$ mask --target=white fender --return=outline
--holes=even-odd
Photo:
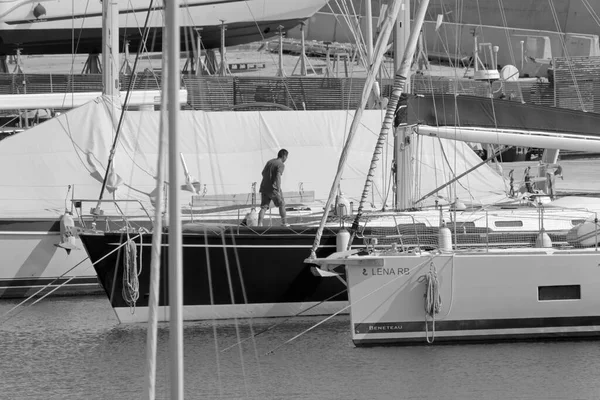
[[[350,201],[345,197],[343,193],[340,193],[336,198],[334,213],[334,215],[339,216],[346,216],[350,214]]]
[[[255,208],[252,208],[251,211],[246,214],[244,220],[246,226],[253,227],[258,226],[258,215]]]
[[[336,252],[342,252],[346,250],[347,250],[350,239],[350,233],[345,228],[341,228],[338,232],[336,236]]]
[[[445,226],[441,226],[439,230],[438,235],[438,246],[441,252],[448,252],[452,251],[452,235],[450,229]]]
[[[64,248],[67,252],[68,255],[71,250],[78,249],[80,248],[76,244],[76,229],[75,224],[73,218],[70,213],[66,213],[61,217],[60,224],[60,231],[61,239],[60,243],[56,244],[57,248],[58,247]]]
[[[582,223],[575,226],[568,232],[567,237],[567,241],[572,245],[580,246],[585,247],[589,247],[596,246],[597,243],[600,242],[600,223],[594,221],[594,218],[591,218]]]

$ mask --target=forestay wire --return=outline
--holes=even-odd
[[[351,125],[349,134],[341,154],[335,178],[332,184],[319,227],[317,231],[311,252],[310,259],[316,258],[316,251],[319,246],[324,227],[328,217],[330,208],[341,180],[341,178],[349,152],[374,83],[377,75],[373,72],[379,70],[396,18],[400,10],[401,2],[397,0],[388,9],[384,21],[383,27],[376,44],[374,61],[368,70],[366,81],[364,85],[360,103],[356,111]]]
[[[351,237],[348,243],[351,244],[358,229],[359,224],[373,179],[379,156],[382,152],[394,120],[395,115],[400,96],[404,92],[408,75],[409,75],[413,58],[418,42],[421,27],[423,23],[429,2],[428,0],[423,0],[414,19],[414,25],[420,28],[411,30],[408,41],[399,70],[396,73],[392,90],[379,136],[372,158],[370,167],[355,218],[351,228]]]

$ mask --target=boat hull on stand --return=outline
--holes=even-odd
[[[0,54],[13,54],[18,47],[22,54],[69,54],[74,53],[87,54],[100,53],[102,42],[102,2],[62,2],[58,0],[46,0],[37,5],[30,2],[15,5],[10,2],[6,6],[0,1]],[[326,3],[326,0],[304,0],[300,3],[289,0],[267,0],[259,3],[240,0],[195,0],[186,2],[185,7],[181,7],[181,41],[182,51],[187,51],[191,48],[196,48],[194,29],[201,28],[202,42],[204,48],[218,48],[221,44],[221,26],[223,22],[226,27],[225,46],[239,45],[259,41],[277,34],[280,24],[286,30],[292,28],[311,16]],[[143,24],[147,16],[151,2],[147,0],[134,0],[119,5],[120,48],[123,48],[125,36],[133,49],[137,49],[142,42]],[[148,35],[151,39],[152,45],[151,51],[161,51],[162,43],[163,9],[162,5],[154,5],[147,21]]]

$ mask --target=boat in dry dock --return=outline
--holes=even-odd
[[[102,50],[102,36],[103,20],[101,2],[66,2],[58,0],[48,0],[37,2],[20,0],[0,2],[0,54],[15,54],[18,48],[22,54],[100,54]],[[311,16],[325,4],[327,0],[304,0],[297,2],[289,0],[267,0],[259,3],[237,0],[193,0],[181,5],[182,50],[196,48],[196,32],[201,31],[203,47],[208,49],[220,47],[222,24],[227,24],[226,46],[230,46],[258,41],[276,34],[279,26],[290,29]],[[114,14],[119,16],[119,49],[124,48],[125,37],[135,50],[144,42],[146,35],[154,38],[153,51],[161,51],[164,7],[162,3],[145,0],[133,0],[126,3],[115,2]],[[143,21],[147,22],[142,28]]]

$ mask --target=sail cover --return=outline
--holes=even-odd
[[[396,124],[403,122],[414,124],[418,123],[433,126],[454,126],[543,131],[550,132],[558,132],[597,136],[600,123],[600,114],[588,112],[523,103],[513,100],[492,99],[478,96],[445,94],[429,94],[423,95],[404,97],[402,105],[409,105],[404,111],[397,114]]]
[[[282,183],[284,191],[313,191],[316,200],[326,201],[334,177],[345,139],[354,113],[346,111],[277,111],[221,112],[181,111],[179,140],[189,173],[198,179],[200,195],[246,194],[249,205],[253,183],[260,184],[262,168],[269,159],[275,158],[279,149],[286,148],[289,152]],[[94,205],[91,200],[98,199],[114,136],[115,121],[110,114],[111,107],[109,98],[100,97],[95,100],[23,132],[0,141],[0,184],[2,191],[0,198],[0,218],[48,217],[61,215],[72,197],[91,201],[83,207],[86,212]],[[128,215],[143,214],[141,203],[150,211],[155,197],[160,112],[155,111],[128,111],[125,116],[104,199],[126,199],[140,201],[122,206]],[[358,204],[383,118],[383,111],[371,110],[365,112],[349,156],[340,188],[348,198]],[[393,143],[391,137],[380,159],[385,164],[377,166],[372,199],[377,204],[389,192],[391,163],[393,158]],[[483,170],[479,183],[474,183],[471,189],[480,192],[492,190],[496,198],[502,197],[503,179],[490,168]],[[190,207],[192,193],[183,190],[181,207]],[[434,182],[423,167],[419,180]],[[435,150],[419,150],[424,154],[440,155],[437,146]],[[181,167],[181,182],[176,183],[185,188],[185,178]],[[453,149],[448,154],[458,154]]]
[[[199,180],[199,195],[212,196],[242,194],[250,205],[253,182],[258,192],[263,165],[283,147],[290,151],[282,181],[284,192],[313,192],[316,199],[326,201],[354,112],[343,111],[239,111],[223,112],[181,111],[180,116],[180,148],[190,173]],[[95,100],[23,132],[0,141],[0,184],[2,191],[0,198],[0,217],[36,217],[61,215],[72,199],[98,200],[114,136],[114,120],[110,115],[110,99],[100,97]],[[150,211],[155,197],[160,111],[128,111],[124,119],[104,199],[118,199],[137,200]],[[367,111],[364,115],[341,184],[342,192],[351,199],[360,196],[383,117],[383,111]],[[386,191],[382,185],[389,184],[389,167],[378,168],[375,183],[377,198]],[[140,204],[122,204],[128,215],[144,215]],[[193,193],[182,190],[182,207],[189,207]],[[384,160],[392,162],[393,144],[390,140],[383,155]],[[179,185],[186,186],[182,165]],[[86,212],[95,204],[90,201],[83,207]]]

